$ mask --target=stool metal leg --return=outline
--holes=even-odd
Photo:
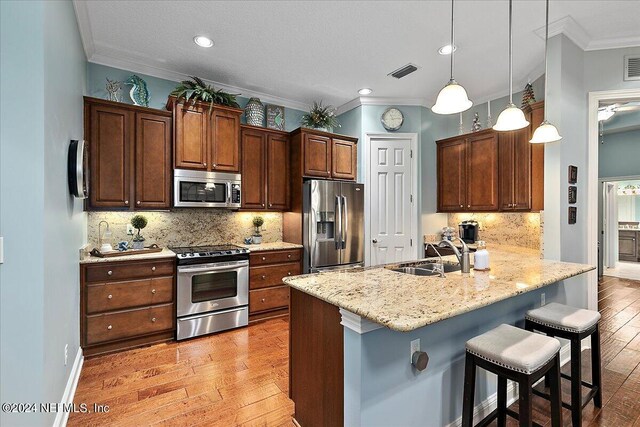
[[[594,406],[600,408],[602,407],[602,389],[601,366],[601,355],[600,342],[599,325],[596,325],[595,330],[591,336],[591,348],[592,370],[592,385],[598,388],[594,396]]]
[[[561,387],[560,364],[560,359],[559,354],[555,356],[555,362],[553,366],[546,377],[549,378],[550,386],[551,414],[552,427],[560,427],[562,424],[562,394]]]
[[[507,409],[507,379],[502,376],[498,376],[497,402],[497,409],[498,413],[497,416],[497,423],[498,427],[505,427],[506,423]]]
[[[532,385],[530,376],[521,373],[519,383],[519,427],[532,427]]]
[[[582,419],[582,394],[581,390],[582,386],[581,365],[581,343],[580,338],[576,337],[571,339],[571,402],[572,424],[575,427],[580,427]]]
[[[474,398],[475,390],[475,379],[476,371],[475,356],[467,352],[465,360],[465,376],[464,381],[463,404],[462,427],[473,427]]]

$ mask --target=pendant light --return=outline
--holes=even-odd
[[[434,113],[441,114],[453,114],[462,112],[467,110],[474,104],[468,98],[466,90],[456,82],[453,76],[454,68],[454,55],[455,51],[454,36],[454,0],[451,0],[451,43],[452,49],[450,61],[450,79],[446,86],[440,91],[437,97],[435,105],[431,109]]]
[[[548,143],[558,141],[562,139],[556,127],[547,120],[547,109],[545,108],[543,121],[535,131],[529,143]],[[548,65],[547,66],[548,59],[548,39],[549,17],[549,0],[546,0],[546,16],[545,39],[545,99],[547,99],[547,91],[548,83],[547,85]]]
[[[529,123],[526,119],[522,110],[513,104],[513,87],[512,64],[512,6],[513,0],[509,0],[509,103],[505,109],[500,114],[493,129],[497,131],[511,131],[521,129],[529,125]]]

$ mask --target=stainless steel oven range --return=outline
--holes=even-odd
[[[188,247],[174,247],[170,249],[177,253],[177,329],[176,338],[179,340],[248,325],[249,275],[249,250],[233,245],[218,245],[216,246]]]

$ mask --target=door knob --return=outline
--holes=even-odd
[[[373,239],[372,242],[372,243],[377,244],[378,242],[378,240],[377,239]]]

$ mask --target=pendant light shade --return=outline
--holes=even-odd
[[[530,139],[530,143],[546,143],[551,142],[558,141],[562,139],[557,129],[554,125],[550,123],[545,120],[541,124],[535,131],[531,140]]]
[[[466,90],[454,80],[450,80],[448,84],[439,92],[436,102],[432,109],[433,112],[439,114],[453,114],[462,112],[467,110],[474,104],[468,98]]]
[[[500,114],[493,129],[497,131],[511,131],[521,129],[529,125],[529,123],[526,119],[522,110],[515,106],[513,102],[513,89],[512,66],[512,0],[509,0],[509,103],[506,107]]]
[[[562,139],[556,127],[547,120],[547,108],[545,108],[544,119],[540,126],[535,131],[529,143],[549,143],[558,141]],[[548,57],[548,42],[549,0],[546,0],[546,15],[545,38],[545,101],[547,98],[546,94],[548,85],[547,80],[548,69],[547,65]]]
[[[450,61],[450,79],[446,86],[440,91],[437,97],[435,105],[431,109],[434,113],[441,114],[456,114],[467,110],[474,104],[468,98],[466,90],[456,82],[453,76],[454,66],[454,57],[455,49],[452,50]],[[455,46],[454,41],[454,0],[451,1],[451,46]]]

